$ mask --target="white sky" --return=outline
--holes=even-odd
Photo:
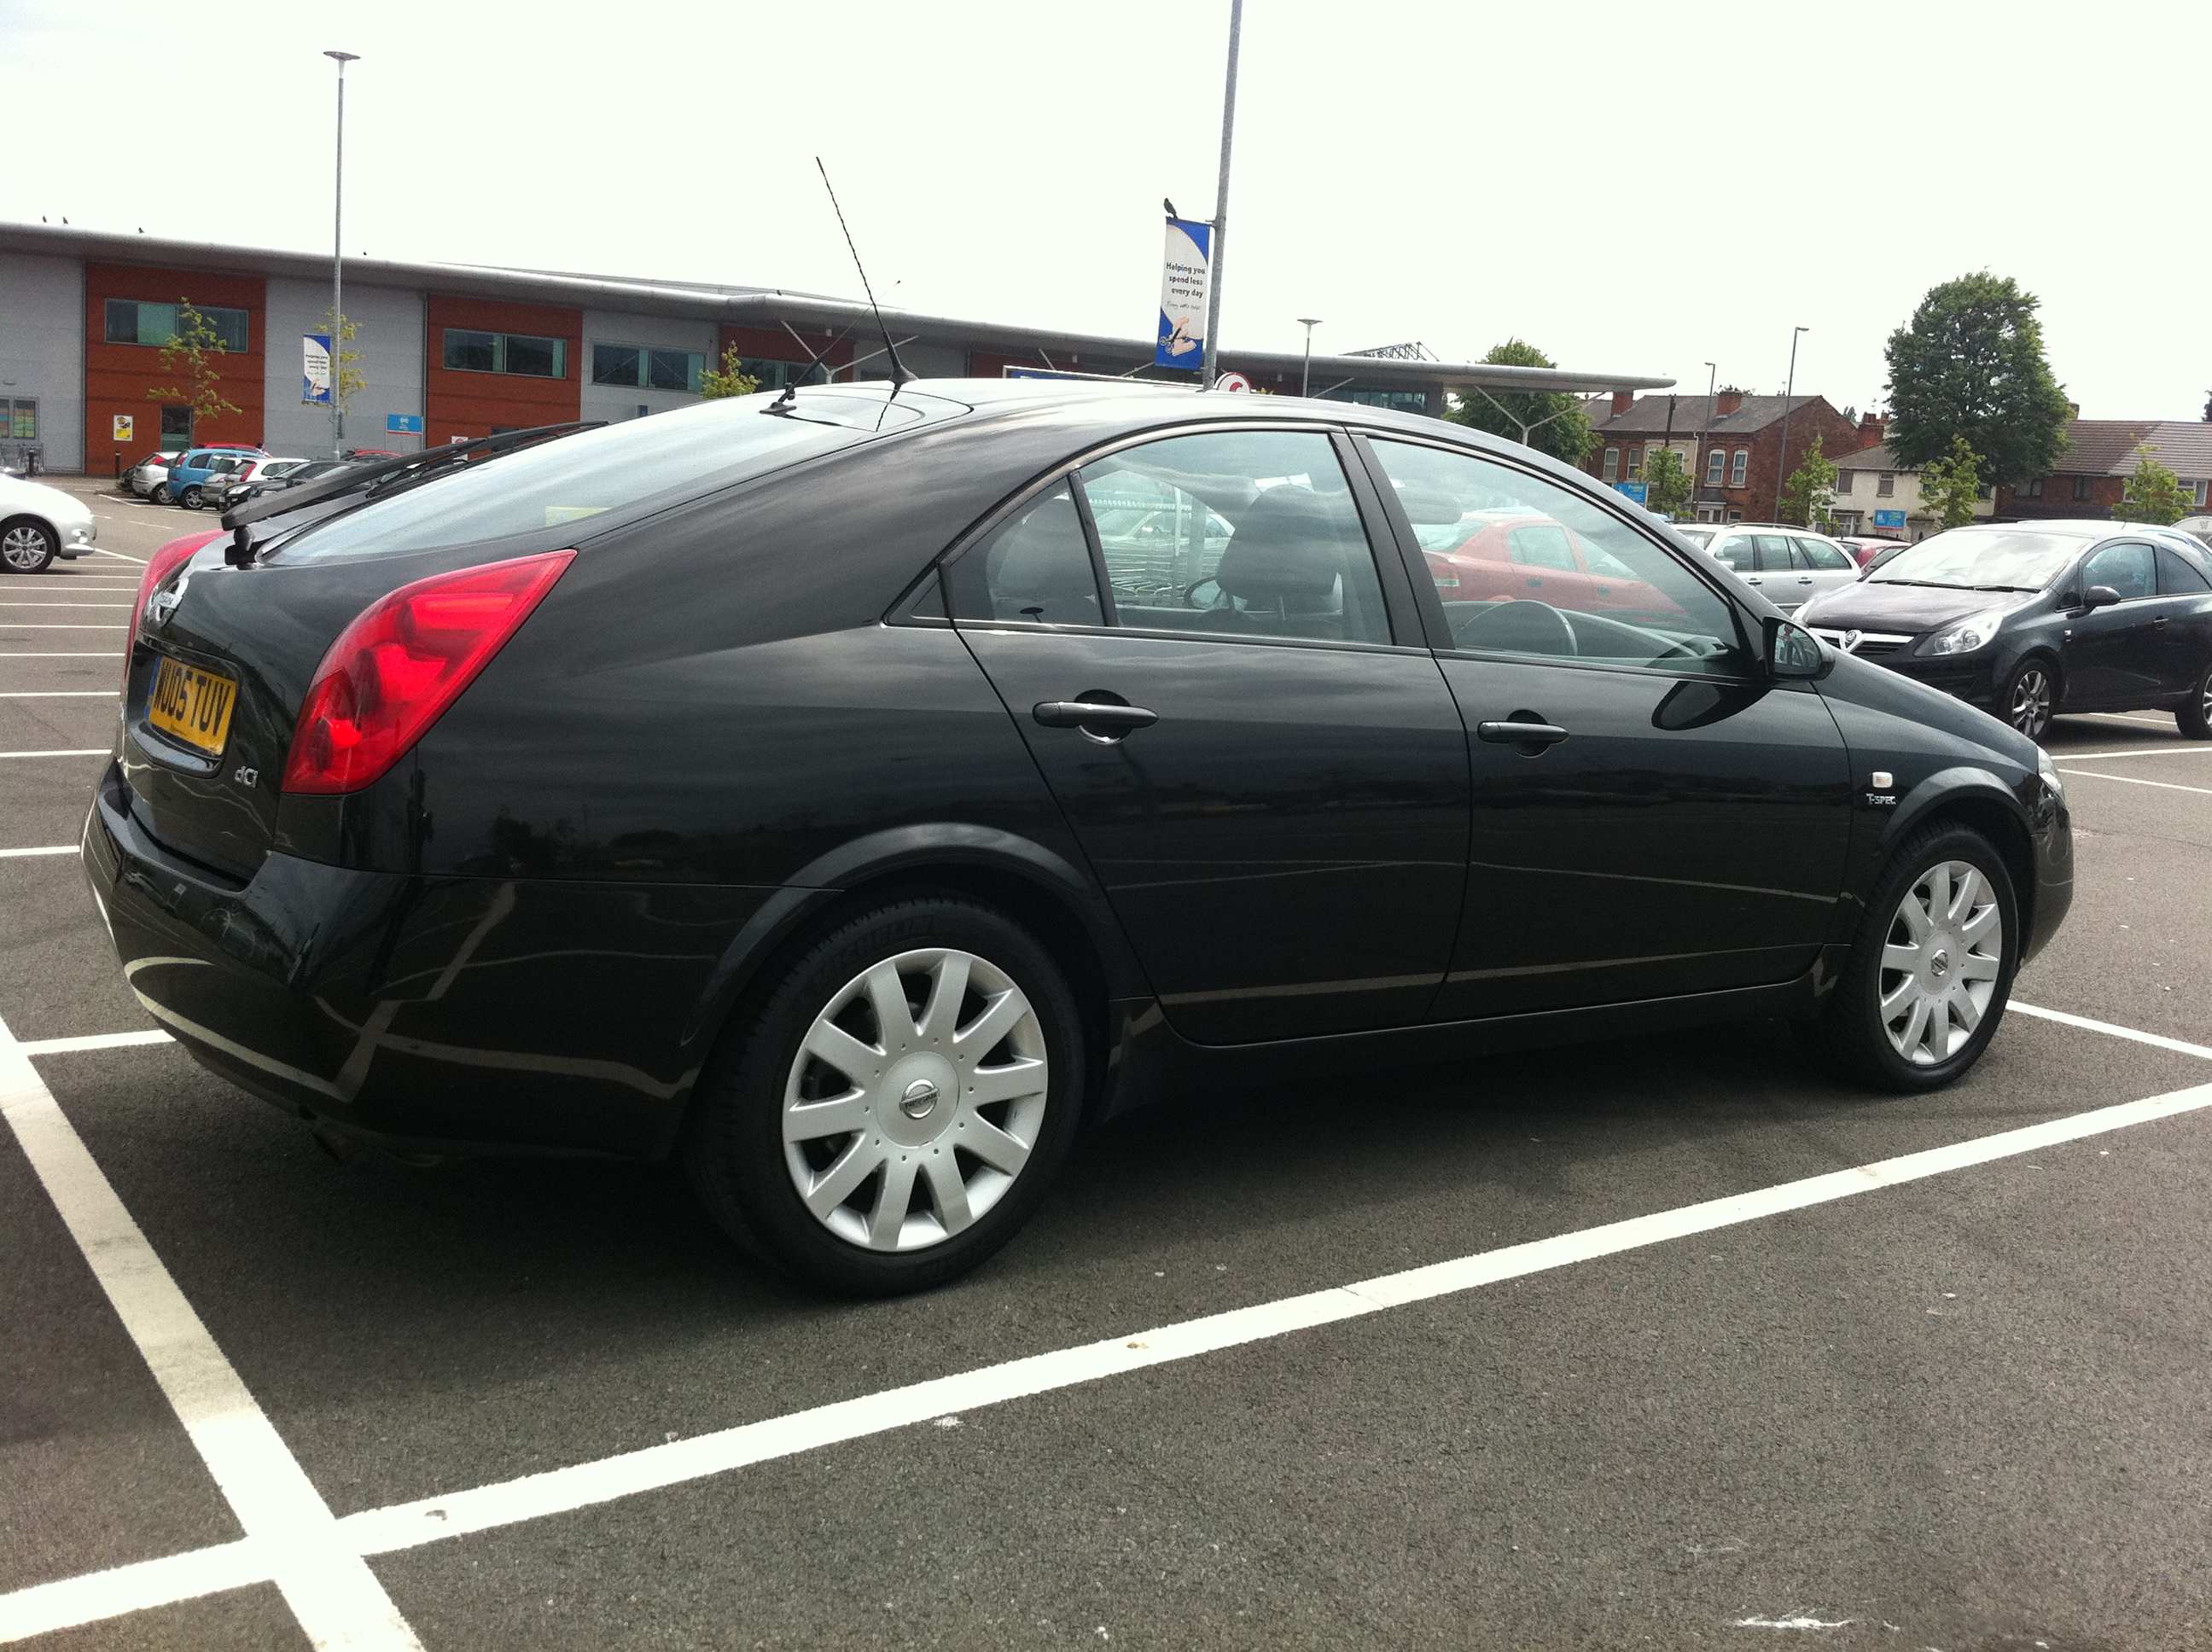
[[[2087,416],[2197,418],[2212,382],[2212,219],[2203,210],[2212,8],[2205,0],[1945,0],[1845,4],[1248,0],[1224,276],[1224,343],[1297,349],[1300,314],[1323,317],[1316,348],[1343,350],[1416,337],[1455,360],[1518,333],[1575,368],[1668,374],[1702,393],[1707,359],[1749,391],[1782,389],[1793,324],[1806,324],[1797,386],[1863,409],[1880,404],[1884,340],[1933,282],[1987,266],[2040,295],[2052,366]],[[858,295],[811,158],[824,157],[886,304],[1146,337],[1156,315],[1163,195],[1194,217],[1212,209],[1228,0],[802,1],[772,5],[295,0],[286,4],[0,0],[0,106],[16,140],[0,173],[0,217],[312,250],[329,246],[333,46],[363,54],[348,73],[348,253],[738,282]]]

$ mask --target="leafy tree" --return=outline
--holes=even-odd
[[[1954,440],[1964,436],[1978,458],[1984,481],[2048,474],[2063,445],[2071,410],[2046,361],[2037,300],[2011,279],[1981,271],[1934,286],[1887,343],[1892,419],[1887,440],[1902,463],[1916,468],[1946,453]]]
[[[1838,473],[1837,465],[1825,457],[1823,439],[1818,433],[1801,465],[1784,483],[1780,517],[1784,523],[1811,526],[1831,519],[1834,487]]]
[[[2147,443],[2137,449],[2137,467],[2127,481],[2122,498],[2112,512],[2118,519],[2168,525],[2189,513],[2194,507],[2191,495],[2184,492],[2177,474],[2154,459],[2154,450]]]
[[[360,355],[348,347],[357,337],[358,325],[351,317],[340,317],[338,327],[332,328],[332,312],[326,310],[319,323],[319,331],[333,338],[333,395],[341,411],[349,410],[352,398],[366,386],[365,375],[359,368]]]
[[[1981,461],[1964,437],[1954,437],[1948,456],[1929,460],[1919,471],[1919,490],[1923,506],[1944,530],[1963,525],[1973,519],[1980,489]]]
[[[760,388],[759,380],[744,372],[738,346],[732,345],[725,351],[720,370],[711,366],[702,368],[700,394],[708,400],[750,395]]]
[[[1670,520],[1684,519],[1689,513],[1692,495],[1692,481],[1681,452],[1671,447],[1648,448],[1642,471],[1647,486],[1646,507]]]
[[[178,331],[160,349],[162,371],[174,377],[170,386],[148,390],[148,399],[167,404],[188,403],[192,410],[195,427],[227,413],[234,414],[242,410],[222,395],[220,357],[226,349],[212,321],[185,299],[179,300]]]
[[[1480,390],[1461,398],[1446,416],[1463,424],[1516,441],[1526,440],[1527,446],[1571,465],[1580,465],[1595,440],[1589,417],[1577,397],[1562,392],[1496,389]],[[1539,349],[1516,337],[1494,346],[1483,359],[1489,364],[1550,367],[1557,364]]]
[[[2212,392],[2208,392],[2208,397],[2202,416],[2203,422],[2212,422]]]

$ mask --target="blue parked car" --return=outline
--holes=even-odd
[[[222,461],[234,462],[245,457],[264,458],[269,456],[264,449],[244,445],[228,445],[192,449],[179,456],[169,471],[167,481],[170,500],[184,508],[198,510],[201,507],[208,478],[218,470],[230,468]]]

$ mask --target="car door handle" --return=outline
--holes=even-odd
[[[1158,720],[1157,714],[1148,708],[1101,701],[1041,701],[1033,707],[1032,716],[1036,722],[1043,726],[1077,728],[1090,731],[1106,730],[1124,732],[1152,726]]]
[[[2166,628],[2170,623],[2171,616],[2166,616],[2154,617],[2151,623],[2154,629]]]
[[[1746,576],[1747,583],[1755,586],[1764,584],[1761,577],[1755,574]]]
[[[1809,586],[1813,584],[1814,580],[1811,575],[1808,574],[1800,576],[1797,580],[1800,585]]]
[[[1477,725],[1477,736],[1485,742],[1505,744],[1547,746],[1568,738],[1568,732],[1562,727],[1545,722],[1516,720],[1487,720]]]

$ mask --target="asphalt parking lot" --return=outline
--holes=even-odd
[[[281,1116],[203,1072],[161,1034],[121,981],[73,853],[90,780],[108,744],[136,558],[209,517],[95,498],[104,555],[0,585],[0,1639],[43,1647],[1289,1646],[2185,1649],[2212,1644],[2211,1275],[2202,1250],[2212,1142],[2212,752],[2154,716],[2064,719],[2051,738],[2075,810],[2080,889],[2060,940],[2025,972],[1990,1054],[1964,1083],[1924,1098],[1871,1097],[1804,1066],[1786,1029],[1762,1025],[1203,1098],[1127,1119],[1091,1139],[1032,1229],[981,1273],[927,1298],[827,1305],[763,1277],[720,1242],[661,1169],[490,1163],[434,1173],[331,1159]]]

